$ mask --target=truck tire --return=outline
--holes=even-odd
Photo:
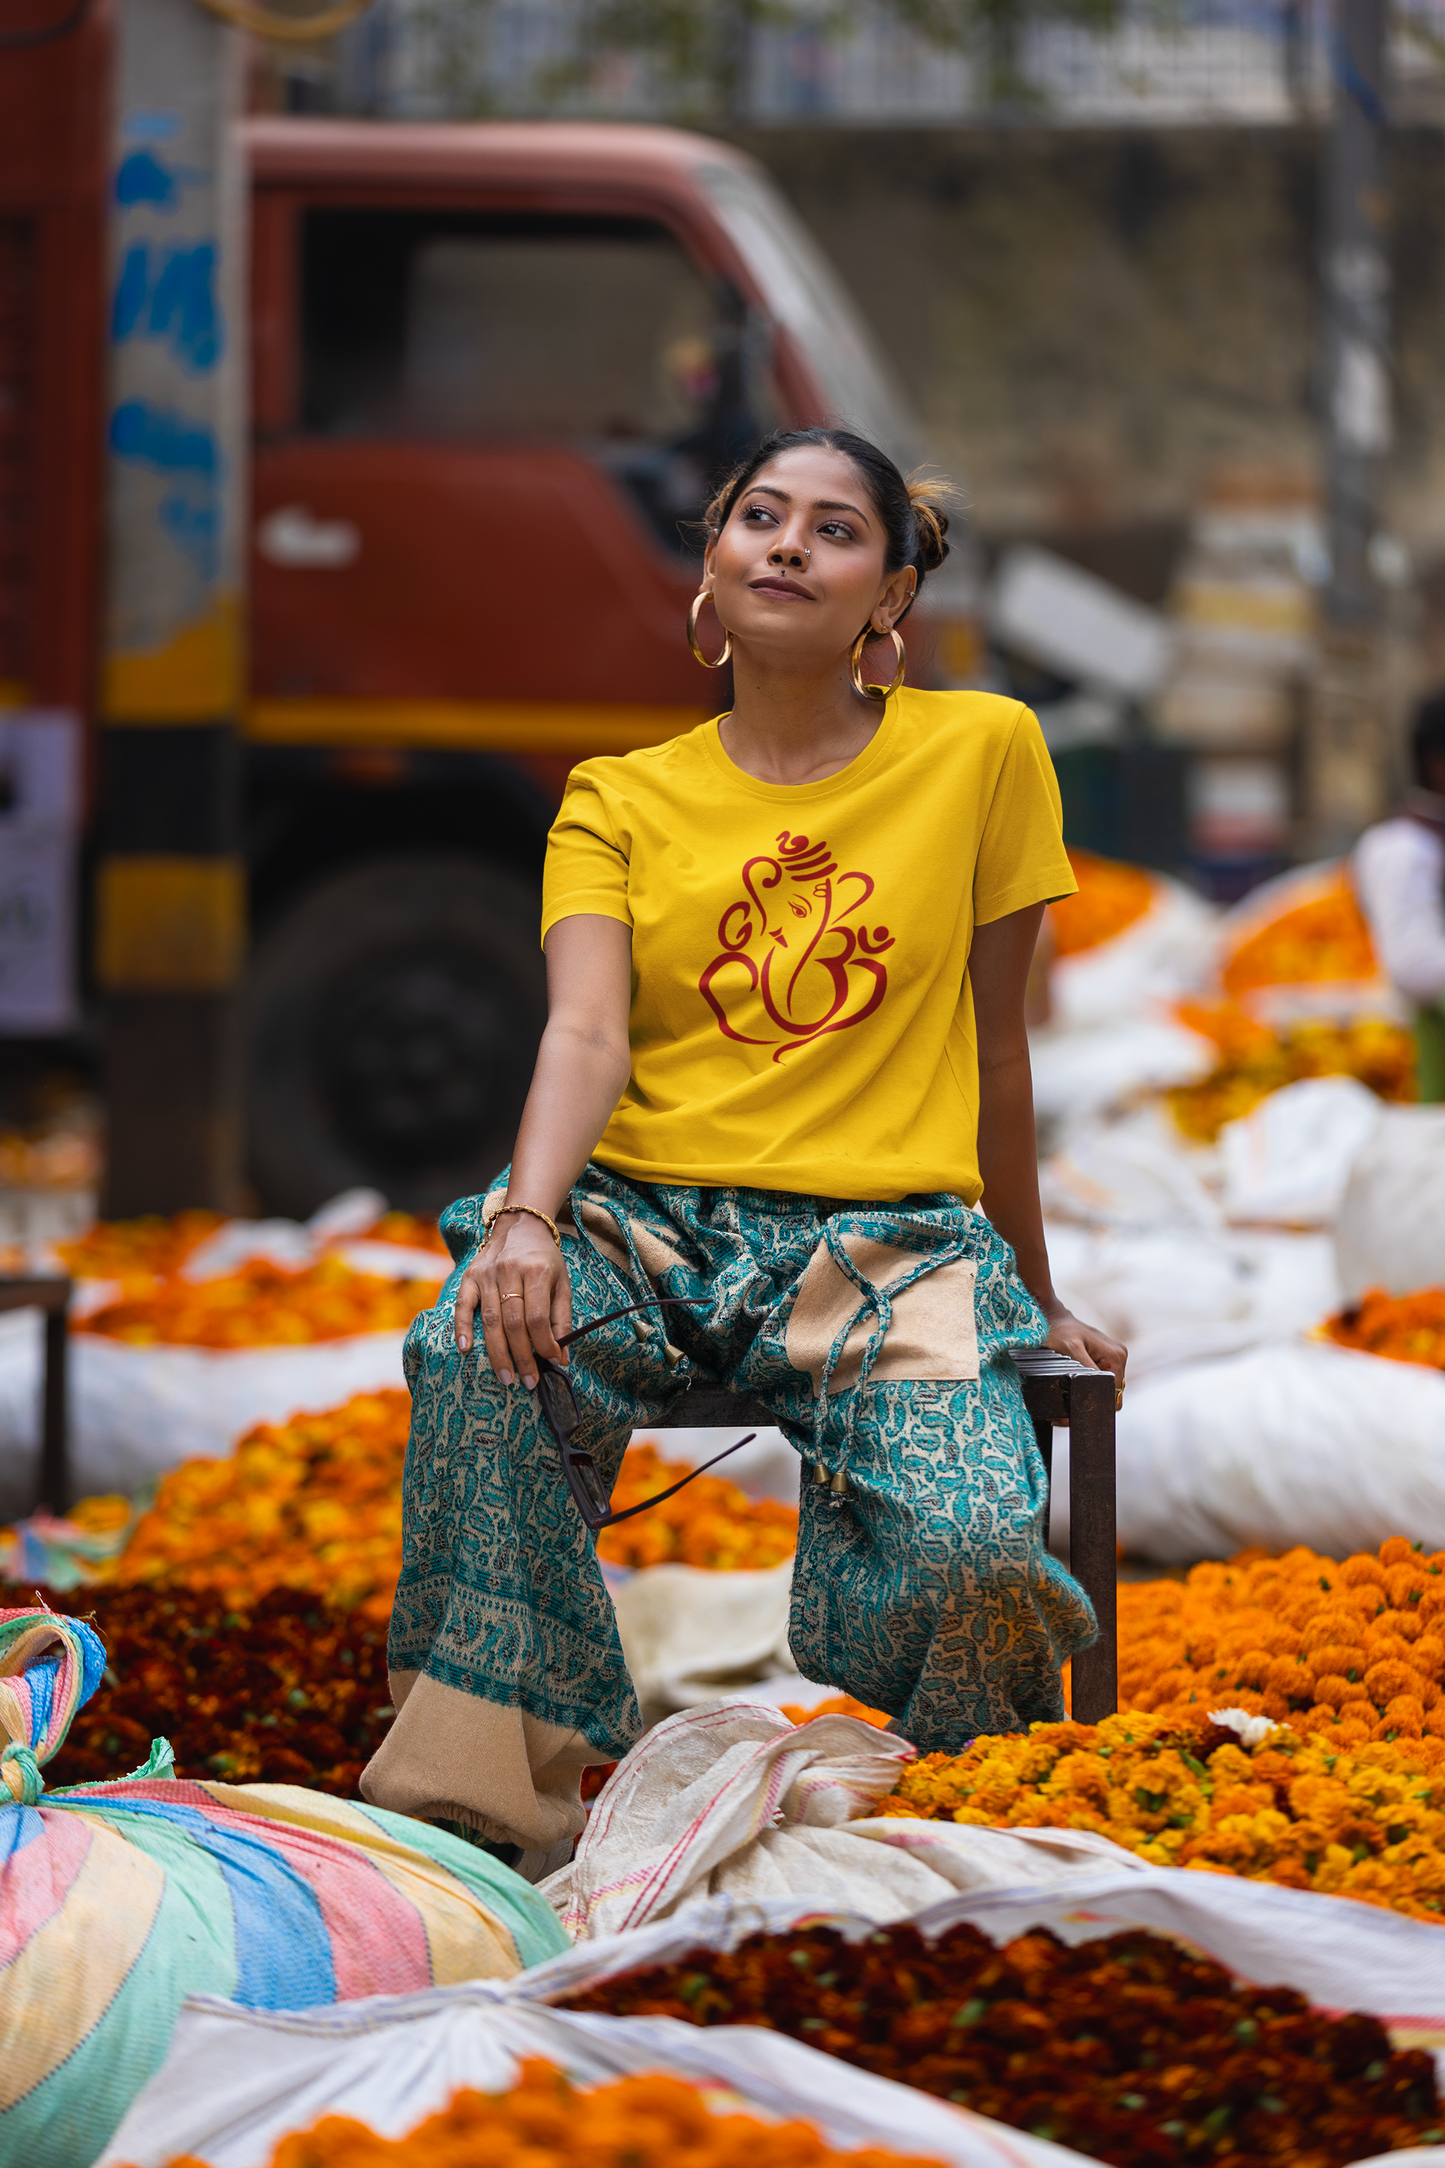
[[[400,1208],[428,1212],[484,1187],[509,1156],[546,1014],[545,975],[539,943],[540,891],[517,874],[452,852],[373,858],[322,881],[268,928],[256,946],[249,978],[246,1059],[250,1171],[265,1210],[301,1217],[349,1186],[372,1184]]]

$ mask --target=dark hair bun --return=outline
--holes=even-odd
[[[933,475],[914,473],[905,484],[914,519],[916,561],[920,574],[935,570],[941,565],[949,552],[947,538],[949,519],[944,506],[950,493],[948,485]]]

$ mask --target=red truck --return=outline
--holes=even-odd
[[[727,704],[727,672],[710,677],[689,656],[683,625],[700,566],[698,518],[712,486],[770,426],[841,419],[878,439],[906,466],[921,454],[918,434],[845,290],[758,164],[720,142],[663,128],[564,123],[410,125],[255,118],[244,125],[252,178],[252,492],[248,701],[243,737],[252,947],[244,1011],[248,1172],[265,1207],[300,1213],[354,1181],[373,1182],[399,1203],[430,1208],[489,1175],[509,1148],[544,1010],[537,893],[545,835],[569,769],[579,758],[656,743]],[[959,558],[908,632],[913,682],[966,682],[976,661],[966,564]],[[45,649],[44,608],[10,642],[22,697],[89,707],[91,676]],[[72,625],[94,623],[90,558],[41,568]],[[99,458],[81,457],[68,480],[71,535],[94,534]],[[0,141],[0,243],[26,212]],[[72,354],[72,413],[93,429],[99,402]],[[0,346],[0,368],[34,368],[21,330]],[[40,433],[34,454],[38,487],[61,442]],[[35,580],[19,555],[0,556],[0,578]]]

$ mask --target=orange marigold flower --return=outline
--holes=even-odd
[[[808,2123],[768,2121],[737,2113],[713,2114],[696,2086],[664,2074],[631,2075],[586,2091],[576,2089],[564,2074],[542,2060],[526,2060],[511,2090],[495,2096],[463,2088],[445,2106],[397,2138],[387,2138],[355,2119],[332,2115],[280,2140],[271,2157],[271,2168],[465,2168],[573,2168],[578,2161],[597,2168],[802,2168],[937,2168],[932,2164],[882,2148],[839,2153]],[[168,2168],[205,2168],[205,2163],[182,2155]]]
[[[635,1568],[668,1562],[712,1569],[764,1569],[782,1565],[797,1549],[798,1510],[773,1500],[750,1501],[738,1487],[724,1478],[706,1475],[650,1513],[599,1533],[598,1555],[615,1565]],[[628,1449],[612,1496],[617,1511],[668,1488],[688,1472],[688,1464],[665,1461],[649,1441]]]
[[[1066,956],[1088,950],[1114,937],[1144,916],[1153,901],[1154,885],[1148,873],[1134,865],[1114,861],[1077,847],[1069,847],[1068,856],[1079,888],[1075,894],[1047,907],[1057,956]]]

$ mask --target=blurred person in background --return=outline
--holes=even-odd
[[[625,1754],[641,1722],[592,1537],[564,1480],[561,1439],[592,1453],[602,1514],[628,1441],[696,1379],[749,1394],[780,1424],[806,1464],[788,1636],[801,1672],[882,1710],[925,1753],[1063,1717],[1062,1664],[1097,1634],[1090,1601],[1044,1543],[1046,1479],[1009,1347],[1044,1344],[1123,1379],[1124,1348],[1071,1315],[1052,1288],[1039,1199],[1024,993],[1044,906],[1077,886],[1062,843],[1060,795],[1037,719],[1016,699],[906,688],[900,623],[948,545],[939,501],[873,445],[843,430],[801,429],[766,438],[709,506],[704,577],[687,629],[699,661],[734,661],[731,711],[662,745],[577,767],[548,841],[542,922],[550,1011],[510,1170],[441,1221],[461,1268],[407,1337],[413,1420],[404,1481],[404,1556],[387,1650],[397,1717],[361,1782],[373,1803],[451,1824],[535,1876],[563,1862],[582,1827],[581,1770]],[[705,605],[724,629],[721,658],[704,654],[697,625]],[[865,651],[889,652],[889,686],[864,683]]]
[[[1353,856],[1353,880],[1382,968],[1415,1009],[1419,1100],[1432,1103],[1445,1102],[1445,687],[1428,694],[1416,710],[1411,739],[1414,784],[1393,816],[1364,832]]]

